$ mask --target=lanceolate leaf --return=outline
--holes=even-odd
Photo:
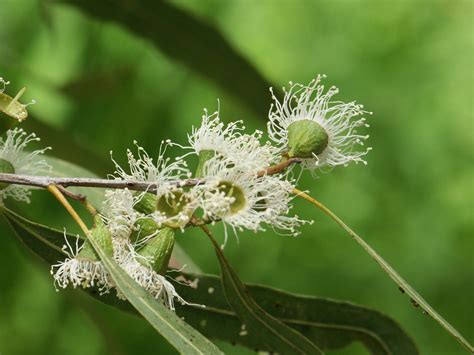
[[[256,285],[245,285],[248,292],[264,310],[287,325],[295,329],[326,351],[344,347],[354,341],[361,341],[372,354],[389,355],[414,355],[419,353],[412,339],[390,318],[374,310],[346,302],[291,294],[267,287]],[[188,302],[207,306],[205,307],[183,306],[177,305],[177,314],[184,317],[187,322],[209,338],[221,340],[264,351],[271,351],[270,347],[263,343],[259,333],[248,331],[242,333],[242,322],[228,304],[219,277],[206,275],[182,274],[187,280],[198,279],[197,288],[175,284],[178,293]],[[62,249],[66,237],[71,244],[75,243],[76,237],[32,222],[8,210],[4,210],[4,214],[21,241],[50,265],[66,257]],[[87,289],[88,293],[105,303],[126,312],[137,314],[136,310],[127,302],[119,300],[114,293],[99,296],[97,290]]]
[[[418,354],[416,346],[411,338],[390,318],[374,310],[342,301],[290,294],[283,291],[257,285],[246,285],[247,289],[256,302],[267,312],[287,325],[297,330],[324,350],[332,350],[344,347],[354,341],[361,341],[372,354],[389,355],[413,355]],[[215,276],[189,274],[184,276],[191,281],[198,277],[197,289],[181,285],[176,285],[177,292],[189,302],[207,305],[204,309],[184,306],[177,307],[177,312],[185,317],[186,321],[198,329],[208,337],[219,339],[251,348],[266,351],[271,351],[268,347],[262,346],[260,334],[248,332],[242,337],[241,328],[242,323],[228,305],[219,278]]]
[[[50,265],[55,264],[66,257],[66,253],[62,248],[66,243],[66,238],[71,245],[75,245],[77,237],[30,221],[24,218],[4,207],[3,206],[0,210],[5,217],[19,239],[34,253],[44,260]]]
[[[164,337],[180,352],[186,354],[222,354],[215,345],[185,322],[174,313],[155,299],[139,285],[110,257],[105,253],[99,243],[92,238],[91,242],[104,265],[119,289],[142,316]],[[64,244],[65,234],[29,221],[10,211],[5,209],[4,214],[17,235],[26,245],[50,264],[62,259],[66,256],[60,247]],[[69,235],[69,243],[73,237]]]
[[[276,318],[264,311],[254,300],[229,264],[217,243],[210,237],[220,264],[222,277],[222,287],[227,301],[242,322],[241,335],[245,337],[248,333],[252,333],[259,337],[261,344],[273,352],[288,354],[298,353],[303,354],[322,354],[322,351],[313,343],[294,329],[289,327]]]
[[[89,238],[95,250],[120,291],[124,294],[127,299],[146,320],[162,335],[179,351],[184,354],[221,354],[220,350],[211,342],[176,315],[175,313],[167,308],[155,299],[139,285],[110,257],[106,253],[102,248],[100,244],[96,242],[94,238]]]
[[[124,0],[62,0],[71,4],[102,20],[115,22],[124,26],[129,30],[149,40],[164,53],[202,75],[207,77],[229,93],[238,99],[257,114],[263,117],[267,117],[267,109],[270,98],[268,92],[269,84],[255,68],[239,54],[223,36],[214,28],[165,1],[147,0],[130,1]]]

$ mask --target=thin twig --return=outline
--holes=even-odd
[[[61,188],[74,187],[87,187],[98,188],[121,189],[127,189],[137,191],[156,192],[158,185],[154,182],[148,182],[128,180],[114,180],[95,178],[67,177],[58,177],[36,176],[0,173],[0,182],[13,184],[47,188],[51,185],[60,186]],[[301,162],[299,159],[288,159],[288,160],[268,168],[260,172],[259,176],[276,174],[282,171],[292,164]],[[190,178],[192,179],[177,180],[171,184],[177,187],[181,187],[194,186],[206,182],[202,179]],[[64,189],[62,191],[72,198],[78,199],[79,195],[74,196],[73,194],[66,193]]]
[[[258,176],[271,175],[279,173],[283,171],[288,167],[293,164],[297,164],[301,163],[302,160],[298,158],[290,158],[284,160],[278,164],[271,166],[264,170],[258,173]]]
[[[86,196],[82,194],[77,194],[70,191],[60,185],[55,185],[60,192],[64,195],[80,202],[92,216],[96,216],[98,212],[96,208],[88,201]]]
[[[123,189],[138,191],[156,192],[157,184],[153,182],[148,182],[125,180],[112,180],[95,178],[55,177],[37,176],[23,175],[0,173],[0,182],[1,182],[19,185],[23,185],[46,188],[50,185],[54,185],[61,186],[65,188],[70,187],[87,187],[100,188]],[[203,182],[198,179],[186,179],[184,180],[178,180],[174,183],[178,187],[191,186]]]
[[[348,233],[379,265],[400,288],[402,290],[410,297],[413,304],[417,304],[420,308],[434,319],[466,349],[473,354],[474,350],[472,345],[450,324],[429,305],[428,302],[423,299],[421,295],[410,286],[382,257],[356,233],[349,227],[335,214],[328,208],[320,202],[302,191],[295,188],[292,192],[299,197],[304,199],[317,207],[332,219]]]
[[[82,202],[86,200],[86,196],[82,194],[77,194],[72,192],[68,190],[64,187],[60,185],[57,185],[57,188],[65,195],[75,200],[80,201]]]

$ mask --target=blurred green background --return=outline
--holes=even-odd
[[[306,83],[318,73],[328,74],[327,85],[336,84],[341,89],[340,99],[359,101],[375,114],[371,117],[369,165],[335,169],[315,180],[306,175],[301,181],[301,188],[310,190],[372,244],[429,302],[469,340],[474,341],[474,285],[473,235],[474,227],[473,15],[473,1],[388,0],[287,1],[174,1],[167,4],[220,33],[247,66],[241,70],[256,69],[250,77],[232,67],[212,41],[193,40],[189,53],[178,50],[181,36],[192,36],[196,32],[183,21],[160,32],[163,49],[121,24],[94,19],[74,5],[34,0],[0,0],[0,75],[10,80],[9,92],[13,94],[23,85],[29,86],[26,99],[37,99],[25,128],[41,133],[44,144],[54,145],[53,154],[87,166],[103,176],[112,171],[108,153],[111,148],[117,161],[125,162],[125,150],[135,138],[152,153],[164,137],[183,143],[192,125],[199,124],[203,106],[215,110],[219,97],[224,121],[244,119],[249,130],[264,129],[269,102],[266,82],[279,88],[290,80]],[[231,238],[225,251],[244,281],[270,285],[293,292],[344,299],[376,308],[395,318],[416,341],[422,354],[464,354],[463,349],[433,321],[412,306],[374,262],[329,219],[301,201],[295,201],[295,212],[317,223],[303,228],[301,237],[289,238],[268,232],[263,234],[241,233],[239,243]],[[173,350],[144,322],[98,303],[77,291],[55,292],[47,267],[31,255],[14,239],[3,220],[0,225],[0,354],[173,354]],[[32,204],[22,210],[33,219],[74,230],[67,215],[48,194],[38,191]],[[205,272],[219,273],[211,244],[198,232],[186,231],[178,240]],[[364,354],[362,346],[355,345],[336,354]],[[244,354],[248,351],[219,344],[229,353]],[[132,20],[132,25],[153,33],[154,29]],[[124,1],[131,8],[148,2]],[[148,15],[160,23],[160,14],[148,11]],[[195,69],[204,63],[210,64],[203,72]]]

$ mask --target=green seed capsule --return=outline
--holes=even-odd
[[[327,147],[329,139],[327,132],[321,125],[314,121],[305,119],[293,122],[288,127],[288,143],[289,151],[288,153],[289,157],[304,158],[310,158],[323,152],[326,147]]]
[[[157,198],[156,195],[151,193],[145,193],[141,199],[135,204],[134,209],[139,212],[146,214],[150,214],[156,211]]]
[[[91,237],[100,245],[107,255],[112,256],[113,254],[112,237],[110,232],[98,215],[94,219],[95,224],[91,231]],[[90,241],[86,240],[82,248],[77,257],[87,259],[94,261],[100,260],[93,247]]]
[[[130,236],[132,243],[136,243],[151,235],[155,234],[159,229],[159,225],[151,218],[147,217],[145,218],[141,218],[137,220],[134,226],[134,229]]]
[[[158,231],[158,234],[150,239],[147,243],[138,253],[145,258],[139,258],[144,265],[152,266],[153,270],[160,274],[165,275],[174,246],[175,238],[175,233],[173,228],[165,227]]]
[[[169,219],[165,224],[170,227],[177,228],[182,227],[182,223],[187,223],[187,220],[181,220],[180,218],[182,215],[187,216],[190,218],[193,212],[189,207],[190,200],[188,195],[184,191],[180,190],[176,190],[167,194],[160,196],[157,201],[156,206],[156,211],[158,211],[163,215]]]

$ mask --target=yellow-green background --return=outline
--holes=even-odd
[[[350,0],[324,1],[173,1],[175,5],[211,24],[275,86],[282,86],[290,80],[306,83],[318,73],[328,74],[327,83],[339,86],[342,100],[358,100],[374,113],[371,120],[369,164],[339,168],[315,180],[306,175],[299,183],[337,212],[346,221],[364,236],[431,304],[470,340],[474,341],[473,280],[473,151],[474,147],[473,98],[473,3],[469,1]],[[53,146],[56,153],[89,163],[95,171],[112,172],[108,150],[114,150],[116,159],[124,163],[124,151],[136,139],[153,154],[161,140],[168,137],[183,144],[192,125],[199,124],[203,106],[214,110],[220,97],[223,120],[245,119],[248,129],[264,129],[266,117],[258,117],[213,82],[165,56],[150,43],[113,24],[101,23],[86,16],[74,7],[33,0],[0,0],[0,75],[12,81],[9,93],[28,85],[26,100],[35,99],[39,102],[30,109],[33,119],[55,129],[57,133],[94,154],[79,153],[69,145]],[[268,233],[240,233],[239,243],[232,237],[225,250],[243,280],[271,285],[288,291],[349,300],[379,309],[396,319],[415,340],[422,354],[464,354],[462,348],[433,321],[419,312],[376,265],[354,242],[326,217],[301,201],[295,201],[295,211],[304,218],[315,219],[314,225],[303,227],[301,237],[293,238]],[[97,303],[78,292],[55,292],[47,267],[33,257],[15,240],[3,221],[0,226],[0,354],[165,354],[174,352],[146,323]],[[45,192],[36,192],[31,206],[26,211],[29,217],[59,227],[72,225],[66,215]],[[178,239],[203,270],[217,274],[218,268],[211,246],[202,235],[190,230]],[[364,354],[360,345],[336,352],[340,354]],[[43,137],[44,144],[57,144],[53,134]],[[241,354],[246,350],[222,346],[229,353]],[[203,48],[202,56],[213,56],[212,48]]]

